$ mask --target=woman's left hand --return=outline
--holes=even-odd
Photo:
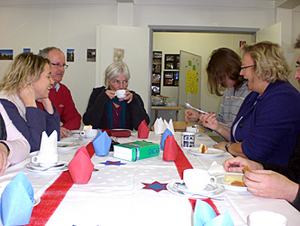
[[[126,97],[122,99],[119,99],[119,101],[123,101],[124,100],[128,102],[126,103],[130,103],[132,101],[133,95],[127,88],[126,90],[126,94],[125,92]]]

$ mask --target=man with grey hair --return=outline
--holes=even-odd
[[[64,53],[58,48],[54,47],[48,47],[40,51],[39,55],[49,59],[51,63],[51,77],[54,82],[54,86],[50,89],[49,98],[54,106],[55,106],[60,116],[60,120],[62,124],[60,128],[60,137],[66,137],[71,129],[72,130],[79,129],[81,124],[81,116],[78,112],[76,108],[69,89],[64,85],[61,82],[68,65],[66,65]],[[42,105],[38,104],[41,109],[43,108]]]

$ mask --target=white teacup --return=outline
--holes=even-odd
[[[126,97],[125,92],[126,94],[126,90],[122,89],[123,90],[117,90],[115,93],[115,97],[116,95],[118,99],[122,99]]]
[[[182,132],[181,142],[181,146],[184,147],[194,147],[195,145],[195,133],[193,132]]]
[[[80,136],[84,138],[95,138],[96,134],[97,136],[98,130],[96,129],[88,129],[84,130],[80,132]]]
[[[194,193],[200,192],[204,190],[208,184],[214,185],[218,182],[217,181],[216,177],[212,176],[209,175],[208,171],[199,169],[187,169],[183,171],[183,180],[187,188]]]
[[[248,225],[251,226],[263,226],[267,225],[278,226],[286,226],[288,223],[288,221],[286,217],[278,213],[273,212],[269,211],[255,211],[249,215],[248,221]]]
[[[42,167],[48,167],[53,166],[57,164],[59,159],[57,153],[39,153],[39,154],[34,156],[31,158],[31,162],[37,164]]]

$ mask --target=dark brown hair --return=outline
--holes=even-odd
[[[209,63],[208,64],[206,70],[208,76],[208,80],[209,88],[210,93],[215,94],[218,96],[222,96],[224,94],[220,93],[227,89],[226,82],[227,77],[232,80],[235,81],[234,88],[237,89],[241,87],[244,81],[243,76],[240,76],[241,64],[241,59],[239,55],[231,49],[225,48],[220,48],[213,51],[210,57]]]

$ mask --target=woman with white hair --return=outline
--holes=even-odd
[[[104,129],[138,129],[139,124],[144,120],[149,124],[149,117],[144,108],[143,102],[140,96],[132,90],[127,90],[130,73],[127,65],[123,61],[118,61],[108,66],[105,72],[105,86],[94,88],[89,100],[89,102],[86,111],[83,116],[83,121],[85,125],[91,125],[95,128]],[[119,99],[115,96],[116,90],[125,90],[125,98]]]

